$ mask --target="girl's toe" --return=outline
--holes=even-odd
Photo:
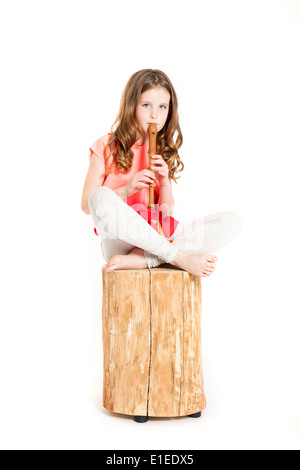
[[[214,265],[210,263],[206,263],[204,269],[210,269],[214,270]]]

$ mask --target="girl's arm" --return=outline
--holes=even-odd
[[[175,203],[175,201],[173,197],[172,190],[171,180],[168,178],[165,182],[160,185],[158,203],[163,213],[163,217],[170,216],[172,215]]]
[[[88,203],[89,197],[91,194],[97,187],[102,186],[105,176],[105,163],[101,160],[93,153],[90,161],[90,165],[87,173],[82,194],[81,204],[81,208],[86,214],[90,214]]]
[[[167,163],[163,159],[161,155],[156,154],[151,156],[151,170],[156,173],[156,177],[160,185],[158,202],[160,209],[162,212],[163,217],[172,216],[173,210],[175,203],[172,193],[171,179],[169,177],[169,169]]]
[[[102,185],[105,177],[105,163],[101,160],[93,153],[91,159],[90,164],[84,185],[81,202],[81,208],[86,214],[90,214],[88,203],[89,197],[94,190]],[[123,199],[129,195],[129,191],[128,184],[124,186],[120,187],[113,190],[119,197]]]

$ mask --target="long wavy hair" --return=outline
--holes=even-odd
[[[161,155],[163,159],[167,164],[169,169],[169,178],[174,180],[176,184],[179,177],[175,178],[175,173],[183,171],[184,165],[179,156],[178,151],[183,142],[183,138],[179,123],[178,110],[178,100],[173,86],[170,80],[164,72],[154,69],[144,69],[135,73],[131,76],[124,89],[117,117],[111,128],[111,134],[107,145],[105,149],[106,174],[112,173],[117,166],[122,173],[128,173],[132,166],[133,152],[131,148],[137,140],[143,136],[143,131],[137,120],[136,111],[141,94],[152,88],[159,87],[163,87],[169,92],[170,96],[169,112],[165,125],[157,134],[157,154]],[[108,160],[112,154],[114,161],[110,169]],[[175,133],[177,133],[175,142]]]

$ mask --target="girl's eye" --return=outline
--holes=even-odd
[[[166,109],[166,106],[165,105],[161,105],[160,108],[165,109]],[[149,106],[149,104],[144,104],[141,106],[145,107]]]

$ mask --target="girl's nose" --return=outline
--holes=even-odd
[[[154,119],[157,117],[157,112],[153,111],[151,113],[151,118]]]

